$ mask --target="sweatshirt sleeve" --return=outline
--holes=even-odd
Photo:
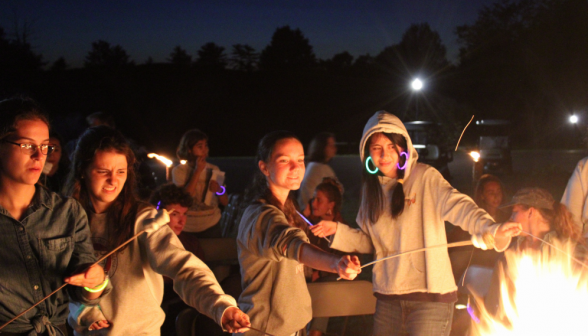
[[[241,223],[249,226],[244,227],[245,231],[240,235],[241,244],[245,246],[251,253],[260,257],[278,262],[285,258],[292,259],[298,261],[300,249],[303,244],[308,242],[308,238],[304,232],[298,228],[290,226],[284,214],[278,209],[269,205],[261,205],[259,209],[259,215],[244,216],[246,221]]]
[[[472,240],[476,245],[486,250],[486,246],[483,239],[484,234],[489,233],[494,236],[499,226],[486,211],[476,205],[474,201],[468,196],[459,192],[448,183],[436,169],[428,169],[426,174],[429,174],[428,183],[432,184],[429,190],[438,190],[438,197],[437,206],[442,216],[442,219],[460,227],[472,235]],[[504,239],[495,239],[495,249],[500,252],[504,251],[510,243],[510,238]]]
[[[585,169],[586,158],[580,161],[579,161],[572,175],[569,180],[561,201],[561,203],[567,206],[573,217],[574,223],[579,226],[582,231],[584,231],[583,214],[586,201],[587,192],[586,189],[587,188],[585,175],[587,175],[588,173]]]
[[[188,173],[186,169],[181,165],[179,165],[172,169],[172,180],[175,185],[180,187],[184,187],[187,182],[188,178]]]
[[[360,208],[356,220],[360,227],[359,229],[352,228],[345,224],[338,222],[336,231],[332,238],[331,248],[350,253],[359,253],[366,254],[374,252],[373,244],[370,236],[369,231],[365,230],[365,221]]]
[[[167,225],[157,231],[139,236],[139,241],[150,265],[153,270],[174,280],[174,289],[185,302],[221,325],[222,315],[227,308],[237,306],[235,299],[225,294],[207,265],[191,253],[186,251],[177,237]],[[155,216],[156,210],[152,208],[148,208],[137,216],[137,225],[141,225],[142,221]]]

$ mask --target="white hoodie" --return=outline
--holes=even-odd
[[[472,240],[482,248],[486,248],[481,238],[484,233],[489,232],[493,235],[499,227],[487,213],[476,205],[470,197],[460,193],[449,184],[435,168],[417,162],[418,155],[402,122],[395,116],[384,111],[378,111],[366,124],[360,144],[360,157],[364,163],[363,153],[369,137],[375,133],[381,132],[401,134],[406,138],[409,156],[404,178],[405,207],[403,212],[397,219],[393,219],[389,209],[392,192],[397,183],[396,179],[380,176],[379,178],[385,198],[384,203],[386,208],[376,223],[371,224],[367,212],[367,198],[363,197],[357,219],[360,229],[353,229],[339,222],[331,247],[346,252],[373,253],[376,259],[403,252],[431,246],[447,244],[444,221],[458,225],[473,235]],[[423,252],[410,254],[376,263],[373,270],[373,284],[375,292],[386,295],[399,295],[419,292],[442,294],[450,293],[457,290],[453,275],[447,248],[436,248]],[[496,242],[497,250],[502,251],[509,245],[510,238]]]

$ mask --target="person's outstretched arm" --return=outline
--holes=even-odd
[[[329,253],[325,252],[317,247],[308,243],[304,243],[300,249],[299,261],[308,266],[314,269],[335,273],[337,273],[342,279],[353,280],[361,271],[359,259],[355,256],[346,255],[342,257]]]

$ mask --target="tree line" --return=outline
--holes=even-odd
[[[112,113],[122,127],[128,128],[131,136],[150,146],[171,152],[182,132],[188,128],[197,127],[209,133],[213,144],[233,141],[232,145],[216,149],[216,155],[250,155],[258,138],[269,129],[284,128],[297,132],[304,140],[321,130],[335,131],[343,141],[357,142],[360,126],[375,110],[386,109],[406,120],[422,119],[442,122],[448,141],[452,141],[473,114],[478,119],[498,118],[512,120],[515,146],[540,147],[579,146],[581,129],[572,130],[565,124],[569,113],[585,113],[584,121],[588,121],[588,15],[588,3],[584,0],[502,0],[481,10],[475,23],[456,27],[455,32],[460,49],[456,63],[448,61],[446,48],[437,32],[426,23],[413,24],[406,30],[398,43],[384,47],[379,54],[354,57],[345,50],[326,60],[318,59],[309,40],[300,29],[284,26],[276,29],[269,44],[259,52],[247,44],[235,44],[228,50],[212,42],[202,45],[193,56],[179,45],[174,48],[165,62],[136,64],[122,46],[100,40],[93,42],[81,69],[70,69],[63,57],[48,65],[31,47],[26,35],[10,37],[0,27],[0,96],[23,92],[36,97],[50,109],[67,137],[76,137],[74,129],[83,125],[83,115],[100,109]],[[412,92],[407,84],[417,75],[426,82],[424,91]],[[162,139],[153,140],[152,133],[158,126]],[[160,127],[165,120],[167,128]]]

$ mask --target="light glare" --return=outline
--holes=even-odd
[[[480,153],[476,151],[473,151],[469,153],[472,158],[473,158],[474,162],[478,162],[480,158]]]
[[[575,115],[571,115],[569,118],[569,122],[573,124],[576,124],[579,120],[579,118]]]
[[[412,81],[411,86],[414,91],[420,91],[423,87],[423,82],[418,78],[417,78]]]

